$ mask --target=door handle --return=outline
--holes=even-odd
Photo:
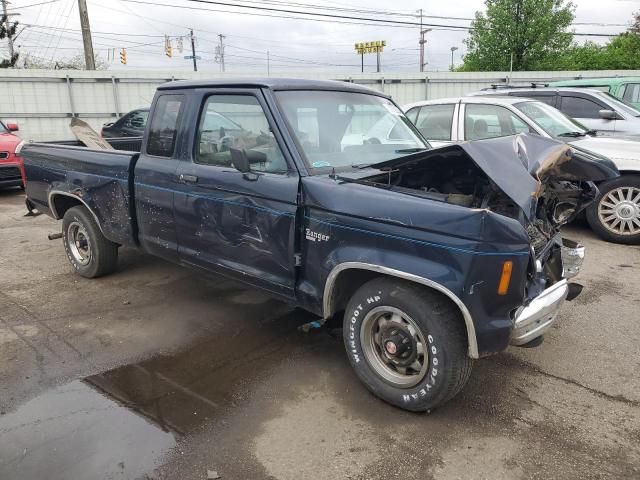
[[[180,174],[179,177],[179,181],[182,183],[197,183],[198,179],[198,177],[194,175],[190,175]]]

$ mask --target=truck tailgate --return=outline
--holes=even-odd
[[[135,230],[131,199],[132,195],[130,173],[139,154],[135,152],[115,150],[97,150],[79,147],[40,143],[32,143],[25,146],[22,151],[27,182],[26,187],[27,197],[42,211],[56,218],[61,218],[72,203],[80,201],[92,211],[105,236],[113,242],[130,245],[135,243]]]

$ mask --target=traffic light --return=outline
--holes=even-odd
[[[120,54],[120,60],[121,64],[126,65],[127,63],[127,58],[126,49],[124,48],[122,48]]]
[[[165,36],[165,55],[170,58],[172,57],[172,47],[170,38],[167,36]]]

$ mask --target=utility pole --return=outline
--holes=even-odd
[[[224,45],[223,41],[226,37],[222,34],[218,34],[219,40],[220,38],[219,49],[219,56],[220,60],[221,72],[225,72],[225,68],[224,49]]]
[[[420,17],[420,35],[419,44],[420,52],[419,71],[423,73],[424,67],[423,69],[424,63],[424,36],[422,32],[423,30],[423,9],[419,9]]]
[[[270,59],[269,50],[266,51],[267,65],[267,77],[271,76],[270,75]]]
[[[453,71],[454,67],[454,53],[457,49],[458,51],[458,47],[453,46],[450,48],[451,52],[451,65],[450,70]]]
[[[197,72],[197,62],[195,46],[195,41],[193,31],[191,28],[190,33],[190,38],[192,51],[192,55],[194,72]]]
[[[78,4],[80,19],[83,41],[84,51],[86,70],[95,70],[95,60],[93,48],[88,13],[86,2],[86,0],[78,0]]]
[[[425,38],[425,34],[431,31],[433,29],[422,29],[421,27],[420,34],[420,39],[419,43],[420,47],[420,71],[424,73],[424,68],[427,63],[425,57],[425,45],[427,42]]]
[[[5,24],[7,33],[9,33],[10,26],[9,17],[10,15],[7,10],[8,0],[2,0],[3,13],[5,20]],[[13,60],[14,52],[14,48],[13,37],[7,34],[8,45],[9,53],[9,58]]]

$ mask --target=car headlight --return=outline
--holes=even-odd
[[[20,154],[25,142],[24,141],[20,141],[17,145],[14,152],[16,156],[20,155]]]

